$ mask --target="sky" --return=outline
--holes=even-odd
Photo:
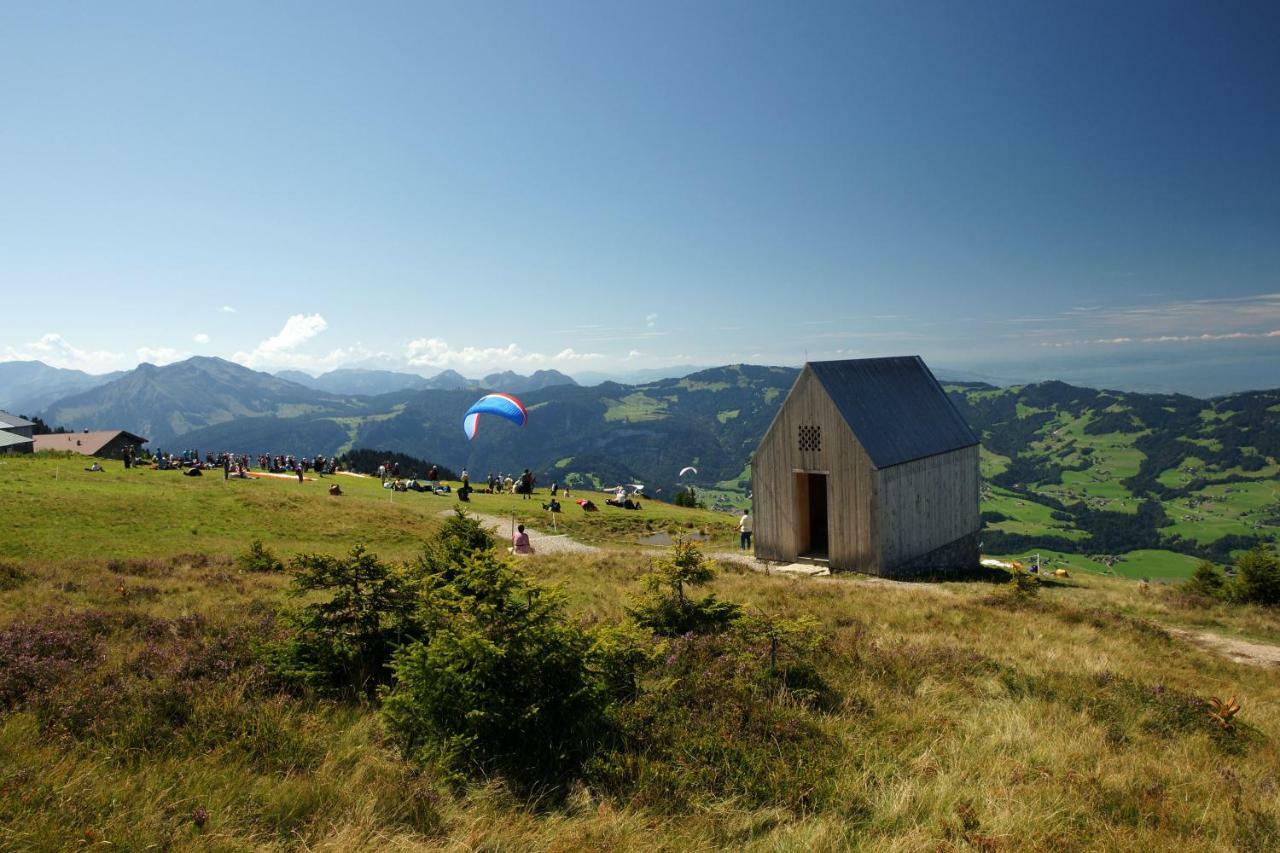
[[[1105,386],[1215,393],[1280,383],[1280,7],[1273,3],[894,2],[879,3],[430,3],[4,4],[0,15],[0,360],[36,359],[93,373],[216,354],[262,370],[378,367],[479,376],[496,369],[615,373],[684,364],[767,363],[918,353],[937,369],[1009,381],[1051,377]]]

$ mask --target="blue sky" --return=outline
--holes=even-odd
[[[11,4],[0,10],[0,292],[0,358],[34,358],[94,372],[208,353],[267,370],[372,365],[479,375],[494,368],[613,372],[674,364],[769,363],[913,352],[942,367],[1010,378],[1039,376],[1206,391],[1280,383],[1280,7],[1272,3],[1018,3],[837,3],[833,4],[220,4],[200,11],[168,4]]]

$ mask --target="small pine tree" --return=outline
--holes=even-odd
[[[237,564],[243,571],[271,573],[283,571],[284,567],[282,562],[261,541],[256,539],[252,542],[249,550],[237,558]]]
[[[1280,561],[1265,545],[1259,545],[1238,558],[1235,564],[1236,571],[1231,593],[1234,600],[1244,603],[1250,603],[1271,607],[1280,606]]]
[[[673,500],[674,505],[689,508],[705,508],[704,504],[698,500],[697,492],[691,485],[676,494]]]
[[[688,598],[685,587],[699,586],[713,579],[715,571],[692,542],[682,541],[674,545],[671,558],[657,562],[653,570],[642,577],[647,593],[629,613],[636,624],[661,635],[675,636],[687,633],[718,633],[740,617],[740,608],[735,604],[718,601],[713,594],[700,599]]]
[[[1040,580],[1038,576],[1021,567],[1015,565],[1011,571],[1011,576],[1008,586],[1010,594],[1017,600],[1025,600],[1036,596],[1040,588]]]
[[[285,618],[295,629],[291,637],[269,650],[270,663],[284,680],[319,688],[362,693],[372,698],[378,685],[389,682],[391,655],[400,644],[420,634],[420,627],[415,618],[417,599],[415,586],[401,569],[381,561],[359,544],[344,558],[319,554],[301,555],[293,561],[294,576],[289,594],[296,597],[322,595],[302,608],[285,614]]]
[[[1221,598],[1225,593],[1226,578],[1210,560],[1203,560],[1196,568],[1191,578],[1183,584],[1183,589],[1191,594],[1210,598]]]
[[[500,772],[521,789],[564,785],[593,748],[600,731],[603,697],[597,678],[587,666],[592,639],[566,612],[562,596],[537,585],[491,550],[473,554],[423,579],[426,587],[420,610],[426,631],[423,637],[400,648],[394,659],[395,686],[384,691],[382,715],[388,731],[407,757],[456,774]]]

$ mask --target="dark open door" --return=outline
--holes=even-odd
[[[798,472],[796,476],[796,540],[798,556],[824,558],[828,557],[827,474]]]

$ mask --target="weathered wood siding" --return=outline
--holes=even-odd
[[[878,541],[873,514],[876,473],[867,455],[808,366],[801,373],[752,460],[752,476],[755,554],[762,559],[788,562],[798,557],[796,533],[801,500],[796,493],[796,471],[827,473],[828,553],[830,568],[875,572],[877,561]],[[800,450],[800,429],[817,425],[821,431],[820,449],[813,451]]]
[[[973,446],[885,468],[877,472],[877,488],[879,500],[880,565],[884,571],[978,531],[980,527],[979,488],[979,447]]]

